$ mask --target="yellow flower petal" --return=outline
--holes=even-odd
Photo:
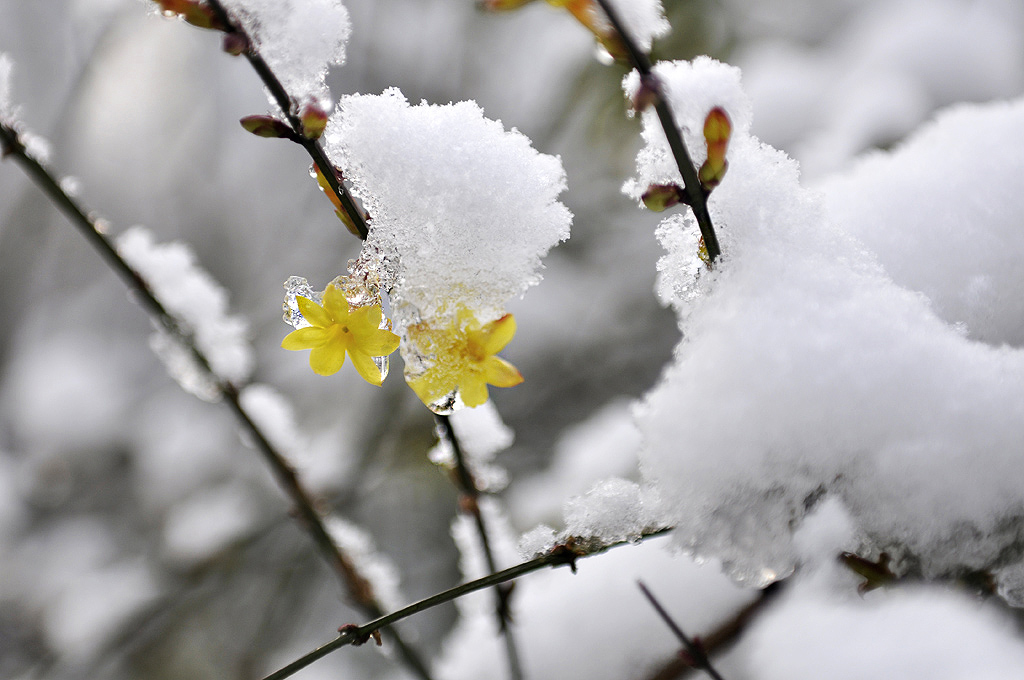
[[[284,337],[281,344],[282,348],[295,351],[315,348],[320,346],[329,340],[329,335],[323,328],[313,327],[305,327],[293,331]]]
[[[431,380],[428,373],[419,378],[407,381],[409,385],[424,404],[430,404],[451,390],[441,391],[441,387]]]
[[[483,376],[486,382],[497,387],[511,387],[519,384],[523,382],[523,377],[517,368],[510,363],[496,356],[489,356],[482,364],[483,372]]]
[[[332,323],[331,318],[322,306],[311,300],[301,296],[297,296],[296,300],[299,310],[303,317],[315,327],[325,328]]]
[[[361,307],[349,313],[349,321],[348,325],[355,331],[357,329],[370,329],[375,330],[379,328],[382,317],[382,311],[380,305],[372,305],[370,306]]]
[[[459,387],[461,397],[464,404],[468,407],[476,407],[485,403],[488,399],[488,392],[486,384],[483,377],[475,373],[467,373],[460,382]]]
[[[345,343],[332,339],[321,346],[312,349],[309,360],[310,365],[315,373],[326,376],[336,374],[344,364],[346,351]]]
[[[484,339],[482,346],[485,355],[492,355],[496,354],[506,347],[516,333],[516,322],[513,314],[505,314],[503,317],[487,324],[483,328]]]
[[[399,336],[385,329],[379,329],[370,334],[357,338],[358,348],[371,356],[388,356],[397,349],[400,343]]]
[[[349,307],[348,302],[341,291],[335,285],[329,285],[325,290],[323,296],[323,305],[325,310],[330,316],[335,323],[346,323],[349,317]]]
[[[368,382],[379,387],[382,383],[382,378],[380,370],[375,363],[370,355],[360,351],[349,351],[353,364],[361,376]]]

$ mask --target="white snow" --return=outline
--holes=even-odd
[[[661,0],[609,0],[612,7],[622,22],[631,39],[644,51],[649,51],[654,39],[667,35],[672,28],[664,16]],[[592,11],[600,23],[604,24],[607,20],[599,6],[594,2]]]
[[[461,306],[473,311],[482,323],[500,317],[507,302],[539,281],[540,258],[555,244],[568,237],[571,214],[556,198],[567,185],[559,159],[536,152],[524,135],[485,118],[475,102],[411,106],[397,89],[391,89],[380,95],[344,96],[331,120],[326,138],[331,157],[338,163],[371,214],[370,231],[364,252],[377,250],[388,267],[392,267],[391,298],[398,333],[410,322],[453,312]]]
[[[989,680],[1011,680],[1019,677],[1024,661],[1024,648],[1012,622],[989,607],[960,593],[936,587],[875,591],[863,599],[828,599],[813,591],[795,593],[758,619],[741,654],[746,672],[760,680],[861,680],[870,676],[898,679],[961,680],[980,677]]]
[[[195,255],[186,244],[175,242],[159,244],[147,229],[136,226],[124,232],[117,240],[118,252],[143,278],[168,312],[185,322],[194,335],[195,342],[209,360],[212,368],[221,378],[239,383],[247,379],[252,369],[253,357],[247,340],[248,328],[243,318],[229,315],[227,293],[196,261]],[[177,360],[171,377],[191,379],[193,386],[198,378],[201,390],[205,380],[186,349],[174,340],[161,333],[154,337],[155,349],[168,351],[171,358]]]
[[[1014,520],[1024,508],[1024,472],[1019,465],[1020,425],[1024,416],[1024,353],[972,342],[957,328],[937,317],[925,296],[896,285],[865,247],[838,228],[823,206],[820,195],[799,186],[797,164],[747,134],[740,123],[728,150],[729,173],[710,198],[710,209],[725,251],[715,272],[694,284],[675,262],[693,260],[694,241],[668,232],[689,226],[689,219],[671,218],[662,229],[663,243],[671,251],[661,268],[666,291],[688,291],[673,299],[684,336],[664,377],[637,411],[646,442],[641,469],[662,495],[679,544],[703,556],[719,557],[738,578],[764,583],[789,572],[794,562],[791,530],[824,493],[841,496],[858,527],[880,547],[911,560],[927,575],[1000,565],[1003,550],[1019,539]],[[1011,192],[1022,153],[1014,132],[998,157],[978,146],[989,133],[984,114],[977,113],[974,126],[961,126],[962,146],[979,153],[990,172],[970,177],[948,177],[921,198],[939,203],[964,193]],[[700,86],[693,99],[719,90],[730,116],[736,103],[734,73],[705,59],[688,67],[677,66],[678,80],[664,69],[674,101],[689,99],[687,87]],[[649,149],[640,153],[638,187],[661,178],[662,167]],[[893,204],[888,217],[893,230],[915,220],[916,203]],[[724,82],[716,88],[698,84],[718,77]],[[1012,220],[1013,201],[998,222]],[[693,126],[694,115],[683,113],[681,124]]]
[[[451,416],[451,425],[460,444],[465,463],[475,479],[480,490],[493,493],[504,489],[508,481],[507,471],[494,462],[495,455],[511,446],[514,440],[514,432],[503,422],[494,404],[489,401],[478,407],[456,411]],[[429,457],[433,463],[451,468],[455,467],[454,451],[445,437],[439,437],[438,443],[430,452]]]
[[[7,120],[11,115],[12,104],[11,103],[11,89],[13,65],[13,61],[7,53],[0,52],[0,119]]]
[[[506,492],[510,511],[520,526],[528,526],[561,518],[563,505],[568,498],[583,495],[600,481],[610,478],[637,478],[639,474],[637,455],[641,445],[641,437],[630,414],[627,400],[616,399],[597,411],[587,420],[565,431],[555,446],[555,453],[549,468],[528,478],[520,479]]]
[[[699,636],[707,634],[755,596],[754,592],[741,590],[721,574],[717,564],[699,565],[668,550],[665,539],[651,539],[640,545],[614,549],[604,554],[579,561],[577,575],[563,568],[537,572],[517,581],[512,600],[516,633],[527,677],[550,677],[554,668],[564,680],[591,680],[595,678],[647,677],[674,657],[679,644],[639,591],[636,580],[643,580],[687,632]],[[496,629],[492,597],[479,599],[479,609],[466,613],[447,640],[435,670],[440,680],[464,680],[483,678],[506,678],[503,645]]]
[[[371,536],[363,529],[337,515],[332,515],[326,522],[327,531],[336,544],[351,560],[357,572],[371,584],[376,601],[380,604],[384,611],[393,611],[407,602],[399,587],[400,578],[398,570],[391,560],[377,549]]]
[[[1024,156],[1017,149],[1024,123],[1024,100],[980,106],[965,104],[945,111],[891,153],[873,153],[857,161],[851,169],[820,184],[829,213],[841,227],[869,246],[894,282],[926,295],[936,313],[951,325],[959,325],[970,338],[994,345],[1007,344],[1019,347],[1024,343],[1024,274],[1024,231],[1020,228],[1024,207],[1024,195],[1007,178],[1024,175]]]
[[[351,29],[348,12],[340,0],[227,0],[225,3],[241,21],[260,55],[265,59],[294,101],[300,104],[313,100],[329,108],[330,98],[325,82],[329,67],[342,65],[345,60],[345,48]]]

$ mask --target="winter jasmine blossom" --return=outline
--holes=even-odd
[[[351,310],[348,302],[340,290],[331,284],[325,289],[322,305],[302,296],[296,298],[300,313],[313,325],[292,331],[282,340],[282,348],[290,350],[310,349],[310,367],[319,375],[331,375],[339,371],[343,364],[347,353],[361,376],[368,382],[380,386],[383,375],[372,357],[387,356],[398,348],[399,337],[386,328],[381,328],[382,312],[380,305],[370,305]]]
[[[453,327],[437,330],[424,323],[411,326],[408,330],[410,337],[423,350],[434,357],[430,368],[418,375],[406,377],[410,386],[427,406],[443,401],[445,396],[458,391],[464,404],[469,408],[484,404],[488,399],[487,385],[510,387],[523,382],[522,374],[511,364],[496,355],[510,342],[516,331],[516,324],[513,314],[506,314],[497,320],[481,325],[471,312],[461,310]]]

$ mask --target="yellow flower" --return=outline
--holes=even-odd
[[[399,342],[398,336],[388,330],[379,328],[383,313],[379,305],[364,306],[350,311],[348,302],[342,293],[334,285],[329,285],[324,292],[322,305],[304,297],[297,297],[296,301],[302,316],[313,325],[298,329],[288,334],[282,341],[282,348],[290,350],[311,349],[309,361],[314,372],[321,375],[331,375],[339,371],[344,363],[347,352],[360,375],[368,382],[379,386],[382,381],[381,372],[371,357],[387,356],[397,349]]]
[[[426,323],[409,327],[409,336],[418,347],[432,356],[432,365],[424,373],[409,378],[409,385],[426,405],[437,404],[457,388],[464,404],[469,407],[479,406],[488,400],[487,384],[499,387],[511,387],[524,381],[522,375],[512,364],[496,356],[513,338],[516,328],[514,316],[509,314],[482,326],[469,312],[462,310],[454,327],[439,330],[430,328]]]

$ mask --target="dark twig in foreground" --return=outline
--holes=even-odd
[[[371,584],[359,573],[352,561],[335,543],[329,534],[311,496],[306,490],[285,458],[270,442],[242,405],[237,387],[217,374],[189,331],[169,312],[155,295],[143,277],[122,258],[107,235],[101,221],[93,217],[63,189],[55,176],[28,152],[17,131],[5,122],[0,121],[0,148],[4,157],[11,156],[61,211],[65,213],[71,223],[96,249],[102,258],[136,294],[144,308],[162,329],[180,340],[188,349],[199,367],[215,385],[273,473],[278,483],[295,506],[302,524],[355,603],[367,616],[378,617],[384,612],[375,598]],[[432,680],[425,664],[394,630],[390,632],[407,664],[424,680]]]
[[[697,221],[708,255],[709,261],[712,265],[721,252],[720,246],[708,211],[705,191],[702,187],[696,170],[683,140],[671,109],[657,80],[653,74],[650,60],[625,29],[617,13],[607,0],[596,0],[607,16],[614,29],[622,40],[632,65],[640,73],[641,81],[654,89],[656,94],[654,104],[660,122],[682,178],[687,199]]]
[[[643,582],[638,581],[638,586],[657,612],[683,645],[693,666],[703,669],[715,680],[725,680],[712,665],[703,644],[698,644],[684,633]]]
[[[242,35],[248,48],[244,50],[244,54],[272,96],[296,134],[294,140],[305,149],[338,198],[343,208],[357,230],[360,238],[365,239],[368,233],[366,218],[343,183],[338,177],[333,166],[319,141],[305,137],[301,120],[293,105],[292,99],[276,75],[252,44],[251,40],[242,27],[233,19],[219,0],[207,0],[208,5],[218,19],[226,28],[227,34]]]
[[[444,415],[436,415],[439,433],[451,446],[455,463],[454,476],[462,494],[462,510],[472,515],[474,520],[489,573],[494,573],[498,571],[491,544],[490,533],[479,504],[480,491],[476,480],[466,461],[464,452],[454,430],[450,416]],[[522,680],[524,675],[514,633],[511,624],[511,612],[509,598],[512,589],[505,585],[495,586],[496,612],[499,627],[505,643],[511,677],[515,680]]]
[[[709,655],[722,652],[735,643],[751,622],[770,602],[774,601],[783,590],[787,581],[778,581],[761,590],[758,598],[740,610],[730,619],[708,634],[700,637],[702,646]],[[678,680],[697,670],[688,660],[679,655],[675,655],[672,659],[660,667],[656,672],[649,676],[647,680]]]
[[[336,639],[323,645],[269,676],[263,680],[283,680],[328,654],[345,646],[362,644],[370,639],[375,631],[415,614],[454,600],[467,594],[511,581],[526,574],[548,567],[568,566],[575,573],[577,559],[603,553],[610,549],[623,545],[633,545],[635,541],[627,541],[611,544],[589,545],[587,540],[572,540],[554,547],[540,556],[501,571],[460,585],[426,598],[361,626],[354,625],[344,626],[339,630],[340,634]],[[670,529],[666,528],[643,535],[641,539],[648,539],[665,534]]]

